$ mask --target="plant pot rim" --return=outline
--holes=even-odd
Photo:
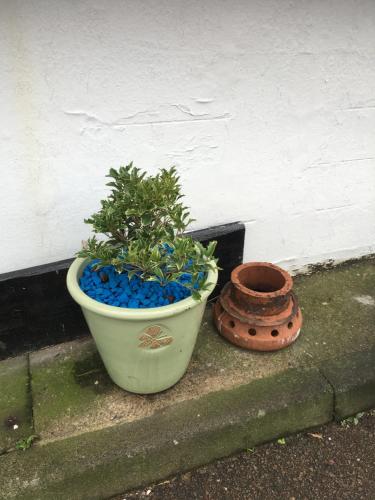
[[[231,272],[231,280],[234,286],[244,294],[244,295],[256,298],[261,298],[270,299],[282,296],[284,296],[292,290],[293,284],[293,280],[288,272],[276,265],[268,262],[249,262],[238,266]],[[270,292],[260,292],[244,286],[239,276],[241,272],[245,269],[257,268],[262,267],[266,269],[271,269],[280,273],[285,281],[283,286],[277,290]]]
[[[82,291],[79,285],[78,277],[80,273],[90,260],[89,258],[76,258],[69,268],[66,280],[68,290],[74,300],[83,308],[91,311],[99,315],[117,319],[137,320],[142,321],[146,319],[154,320],[172,316],[194,307],[204,301],[212,292],[216,284],[218,276],[218,270],[216,264],[214,269],[209,269],[207,280],[211,284],[209,289],[202,291],[200,300],[195,300],[190,296],[176,303],[171,304],[154,308],[148,308],[134,309],[108,305],[95,300],[90,297]]]

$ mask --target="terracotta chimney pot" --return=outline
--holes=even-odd
[[[236,267],[231,274],[231,281],[226,284],[214,307],[213,313],[215,323],[221,335],[234,344],[249,349],[264,351],[271,351],[283,348],[291,344],[299,335],[302,323],[302,316],[297,299],[292,290],[293,284],[292,278],[286,271],[275,265],[263,262],[249,262]]]

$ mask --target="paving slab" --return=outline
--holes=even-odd
[[[333,394],[331,388],[319,371],[314,369],[292,369],[277,375],[239,386],[233,390],[216,391],[194,400],[177,403],[144,418],[111,426],[104,429],[54,441],[47,444],[39,443],[27,452],[19,454],[11,453],[0,457],[3,499],[25,498],[29,500],[72,499],[103,499],[139,485],[160,479],[181,470],[186,470],[247,447],[330,421],[332,417]]]
[[[0,363],[0,453],[14,447],[17,441],[22,438],[27,437],[33,433],[32,422],[31,397],[29,389],[28,362],[27,356],[18,357],[9,359]]]
[[[309,353],[313,356],[315,363],[329,358],[343,356],[352,352],[367,350],[375,347],[375,259],[367,259],[341,265],[328,270],[319,271],[309,276],[300,276],[295,279],[295,288],[301,303],[304,316],[304,322],[301,339]]]
[[[321,372],[330,383],[334,390],[335,398],[335,420],[341,420],[356,413],[375,408],[375,349],[351,353],[347,355],[327,360],[321,364],[320,368]]]
[[[306,367],[311,365],[311,357],[306,354],[303,344],[295,344],[292,349],[283,351],[279,357],[250,353],[230,345],[217,334],[211,319],[211,311],[210,306],[206,312],[196,349],[187,372],[181,381],[168,391],[153,395],[138,395],[129,393],[121,389],[111,382],[99,357],[92,340],[75,341],[39,351],[30,355],[30,361],[34,407],[34,420],[36,432],[45,440],[50,441],[104,428],[123,422],[129,422],[145,418],[160,410],[185,401],[191,401],[216,391],[229,390],[258,379],[272,376],[293,367],[301,366]]]
[[[210,305],[206,311],[192,360],[186,374],[176,386],[160,394],[141,396],[126,392],[114,385],[107,375],[91,339],[67,343],[30,354],[30,369],[35,431],[41,439],[26,453],[14,452],[0,456],[0,489],[7,498],[33,498],[104,498],[182,470],[188,469],[244,448],[366,409],[373,405],[375,381],[373,354],[375,350],[375,260],[366,260],[295,278],[295,289],[299,297],[305,321],[300,337],[293,345],[279,352],[261,353],[246,351],[233,346],[217,334],[212,322]]]
[[[169,390],[156,395],[142,396],[127,393],[113,384],[107,375],[92,340],[75,341],[39,351],[30,355],[34,408],[35,429],[43,439],[52,440],[100,429],[121,422],[128,422],[146,417],[161,409],[183,401],[193,400],[209,393],[221,390],[228,390],[261,378],[269,377],[291,368],[299,367],[320,366],[325,360],[337,358],[359,351],[365,351],[375,347],[374,321],[375,309],[370,293],[375,297],[375,267],[372,261],[366,261],[296,278],[296,288],[304,315],[304,324],[300,338],[292,346],[279,352],[265,353],[250,352],[233,346],[217,334],[211,318],[211,307],[207,308],[191,363],[185,376],[178,384]]]

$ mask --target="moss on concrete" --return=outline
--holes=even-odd
[[[0,453],[14,446],[19,439],[29,436],[32,432],[32,421],[31,400],[29,390],[28,367],[28,361],[27,356],[21,356],[0,362]]]
[[[375,349],[365,351],[355,352],[348,355],[327,360],[319,366],[321,371],[334,388],[335,394],[335,418],[339,420],[362,411],[375,408]]]
[[[293,370],[226,391],[221,391],[206,395],[198,400],[184,402],[168,408],[142,420],[124,424],[36,447],[21,455],[10,454],[0,458],[0,467],[3,473],[0,484],[4,499],[20,498],[37,499],[63,498],[67,500],[76,499],[102,499],[138,485],[160,479],[170,474],[193,467],[244,448],[309,427],[322,424],[331,419],[333,398],[331,389],[317,369],[304,370]]]
[[[92,341],[88,339],[63,344],[50,349],[46,349],[30,354],[31,383],[34,405],[34,423],[36,431],[42,435],[45,429],[54,428],[57,434],[60,424],[60,420],[64,418],[71,420],[87,412],[94,407],[102,394],[113,385],[108,376]]]
[[[146,396],[132,395],[117,388],[109,379],[91,341],[77,341],[31,354],[31,369],[36,429],[43,439],[26,453],[12,452],[0,457],[0,490],[9,498],[31,498],[95,499],[105,498],[141,484],[160,479],[177,471],[190,468],[258,443],[326,422],[334,416],[341,418],[375,405],[374,363],[375,341],[373,330],[375,311],[375,267],[372,259],[296,278],[296,291],[303,309],[304,323],[300,338],[292,346],[279,352],[263,353],[250,352],[234,347],[218,335],[212,324],[210,308],[206,312],[191,363],[185,376],[175,387],[161,394]]]
[[[347,354],[375,347],[375,337],[373,328],[375,315],[375,261],[366,259],[349,265],[342,265],[327,271],[318,272],[310,276],[300,276],[295,279],[295,289],[298,295],[304,317],[304,324],[299,342],[303,342],[305,348],[317,364],[322,360]],[[374,302],[372,306],[370,300],[366,303],[360,301],[365,297],[372,299]]]
[[[210,308],[205,315],[198,341],[188,372],[176,386],[160,395],[139,396],[128,393],[116,387],[109,379],[92,342],[75,341],[61,346],[57,346],[31,354],[31,364],[35,425],[43,439],[56,439],[113,425],[115,423],[140,419],[177,403],[199,398],[203,395],[223,389],[235,388],[242,384],[278,373],[290,367],[301,365],[308,366],[311,360],[304,355],[303,345],[299,344],[277,355],[271,354],[251,353],[233,346],[219,336],[212,323]]]
[[[349,267],[343,266],[309,276],[301,276],[296,279],[296,288],[304,314],[304,322],[301,335],[297,342],[282,351],[269,353],[250,352],[233,346],[221,337],[213,326],[210,306],[206,311],[197,343],[187,374],[175,387],[161,394],[139,397],[121,390],[110,381],[91,341],[78,341],[40,351],[31,355],[32,384],[34,397],[36,429],[44,439],[56,439],[109,426],[120,422],[137,420],[151,415],[155,412],[177,403],[198,398],[205,394],[223,389],[231,389],[258,379],[271,376],[294,367],[307,367],[317,365],[323,360],[348,354],[354,351],[368,349],[375,345],[375,340],[372,330],[372,319],[375,307],[361,302],[358,298],[370,295],[375,288],[375,267],[372,261],[362,261]]]

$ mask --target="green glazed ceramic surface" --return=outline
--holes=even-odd
[[[209,290],[204,291],[199,302],[189,297],[177,303],[150,309],[133,309],[110,306],[91,299],[79,288],[79,279],[89,260],[78,258],[72,264],[67,275],[67,287],[74,300],[80,305],[106,369],[114,382],[127,391],[144,394],[162,391],[174,385],[184,374],[188,366],[194,347],[208,297],[216,285],[218,274],[217,269],[209,271],[208,280],[211,284]]]

